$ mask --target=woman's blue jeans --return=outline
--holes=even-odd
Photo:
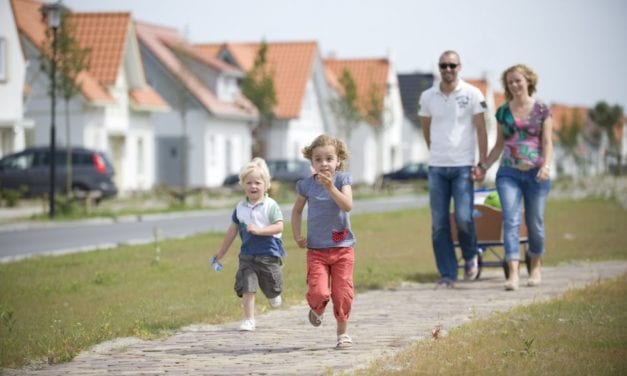
[[[437,267],[442,279],[447,279],[453,281],[457,279],[458,265],[455,249],[451,236],[450,215],[451,197],[454,203],[454,213],[458,234],[458,238],[464,260],[471,260],[477,253],[475,229],[472,215],[474,203],[474,185],[471,176],[471,166],[455,167],[445,167],[429,166],[429,190],[432,224],[432,243]]]
[[[521,212],[524,204],[524,216],[528,231],[528,248],[527,252],[530,257],[539,257],[543,255],[545,238],[544,223],[544,213],[547,199],[550,188],[550,180],[539,182],[536,178],[538,171],[537,167],[527,171],[523,171],[510,167],[499,167],[496,178],[496,184],[502,209],[503,221],[503,236],[506,261],[520,260],[520,253],[519,249],[520,241],[519,235],[521,220]]]

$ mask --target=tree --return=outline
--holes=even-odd
[[[266,157],[266,143],[263,139],[267,129],[271,125],[274,115],[274,109],[277,103],[276,92],[274,84],[274,74],[269,67],[267,58],[268,46],[266,42],[262,41],[252,68],[246,74],[242,82],[242,92],[257,108],[259,112],[259,122],[258,126],[253,132],[254,143],[252,154],[256,156]]]
[[[365,106],[365,118],[368,123],[377,130],[380,131],[384,128],[385,124],[383,117],[384,112],[383,109],[383,99],[376,85],[371,84],[368,90]]]
[[[384,110],[384,100],[378,87],[374,83],[369,86],[365,103],[365,119],[369,125],[373,128],[375,134],[377,145],[377,155],[376,176],[382,176],[383,170],[384,135],[384,132],[392,121]]]
[[[85,47],[81,47],[75,37],[75,26],[71,21],[69,11],[63,11],[60,25],[57,31],[56,40],[56,95],[64,99],[66,130],[66,140],[67,146],[66,165],[67,171],[66,190],[69,198],[72,194],[72,155],[70,137],[70,127],[69,104],[70,100],[75,96],[80,93],[81,87],[81,83],[77,80],[80,73],[89,69],[89,62],[91,54],[91,48]],[[52,31],[47,27],[45,34],[45,39],[42,48],[42,53],[40,63],[41,68],[50,78],[52,74],[53,38]]]
[[[616,157],[619,174],[622,168],[621,154],[621,144],[616,138],[616,133],[619,128],[622,127],[622,121],[624,113],[622,106],[616,105],[610,106],[605,100],[597,103],[593,109],[589,111],[589,118],[595,123],[607,134],[608,142],[608,155]]]
[[[340,132],[349,146],[353,129],[357,127],[362,118],[361,114],[359,110],[357,89],[355,81],[350,72],[347,68],[344,68],[338,80],[341,87],[341,92],[338,98],[331,99],[331,108],[339,121]]]

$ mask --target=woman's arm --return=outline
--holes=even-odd
[[[498,160],[503,150],[504,146],[504,137],[502,129],[500,123],[497,123],[497,138],[495,144],[491,150],[488,154],[485,164],[486,164],[486,169],[489,169],[492,165],[494,163]]]
[[[476,131],[476,136],[478,144],[479,154],[479,162],[485,163],[487,151],[487,135],[485,121],[485,116],[483,112],[473,115],[473,123],[475,127]]]
[[[542,132],[542,154],[544,161],[543,165],[540,169],[537,176],[538,180],[542,180],[543,181],[549,179],[550,175],[550,165],[553,157],[552,124],[552,117],[548,117],[543,121]]]

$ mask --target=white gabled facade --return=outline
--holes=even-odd
[[[1,105],[0,114],[0,157],[22,149],[26,146],[26,131],[32,129],[33,122],[24,117],[22,100],[25,87],[26,61],[20,44],[18,32],[10,0],[0,0],[0,101]]]
[[[318,136],[322,134],[335,134],[335,126],[330,115],[329,103],[330,93],[324,77],[324,70],[319,55],[315,55],[311,73],[308,78],[301,104],[299,116],[287,119],[275,119],[266,136],[267,154],[267,159],[304,159],[302,149],[307,146]]]
[[[115,81],[111,86],[100,85],[100,89],[106,95],[97,99],[89,99],[88,87],[83,88],[82,92],[71,99],[67,105],[64,99],[57,95],[56,122],[56,146],[81,146],[106,151],[115,169],[114,180],[121,195],[136,191],[145,191],[153,188],[155,184],[154,139],[154,129],[151,123],[152,114],[156,111],[167,111],[167,106],[158,99],[150,103],[132,100],[131,95],[135,90],[151,92],[144,80],[138,47],[130,21],[122,47],[122,64],[118,67]],[[32,144],[45,146],[50,144],[51,104],[48,92],[50,83],[48,77],[39,69],[40,51],[27,38],[23,38],[29,64],[27,83],[33,88],[25,100],[26,114],[35,121]]]
[[[371,124],[363,120],[351,131],[350,138],[346,140],[350,151],[349,170],[356,184],[374,184],[381,174],[400,168],[405,161],[403,151],[403,129],[404,117],[397,75],[394,65],[389,58],[384,59],[327,60],[327,64],[337,77],[345,67],[350,71],[358,88],[359,101],[362,105],[368,101],[369,86],[375,86],[382,99],[381,124]]]
[[[231,66],[199,56],[175,29],[138,22],[137,27],[145,71],[150,83],[170,105],[172,111],[152,116],[155,133],[156,180],[158,184],[172,187],[197,188],[220,187],[227,176],[239,172],[240,168],[251,159],[252,142],[251,131],[257,120],[257,113],[253,106],[241,96],[237,81],[244,74]]]

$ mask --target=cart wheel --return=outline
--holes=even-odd
[[[502,261],[504,262],[502,264],[505,276],[505,279],[508,279],[509,277],[509,270],[508,265],[506,261]]]
[[[478,261],[477,259],[478,267],[478,272],[476,277],[475,280],[479,280],[479,278],[480,278],[483,266],[482,255],[480,252],[478,255]]]

